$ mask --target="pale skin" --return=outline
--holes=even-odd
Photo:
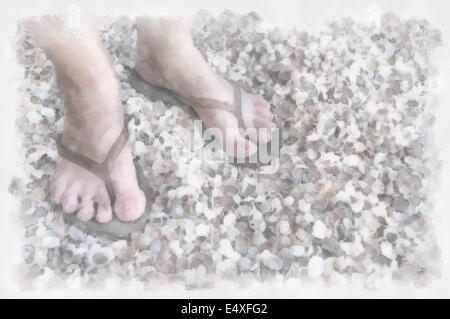
[[[52,17],[47,17],[29,22],[29,28],[36,41],[54,65],[58,87],[64,99],[65,111],[65,123],[61,142],[72,150],[101,163],[123,127],[124,122],[118,82],[107,54],[101,45],[94,27],[76,31],[72,30],[62,21]],[[233,88],[212,70],[194,45],[190,32],[190,25],[185,19],[140,17],[136,20],[138,31],[136,69],[142,78],[154,85],[177,91],[183,95],[214,99],[233,103]],[[94,218],[101,223],[106,223],[112,220],[113,210],[119,219],[126,222],[138,219],[145,210],[145,195],[138,185],[130,147],[126,146],[122,151],[114,164],[111,176],[116,200],[113,208],[103,181],[91,172],[63,158],[59,158],[50,185],[50,195],[53,202],[61,207],[65,213],[76,213],[79,220],[86,221]],[[264,143],[269,141],[271,136],[270,132],[275,126],[269,103],[261,96],[242,92],[242,115],[246,128],[267,128],[247,140],[238,132],[238,121],[233,114],[225,110],[204,108],[192,106],[207,127],[219,128],[226,137],[224,142],[227,150],[237,150],[237,154],[228,154],[234,157],[246,157],[254,155],[257,151],[256,141]]]

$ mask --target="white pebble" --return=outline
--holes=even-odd
[[[232,213],[229,213],[224,217],[223,222],[224,226],[231,227],[229,226],[233,226],[236,220],[236,215]]]
[[[27,117],[30,123],[35,124],[39,123],[42,119],[42,116],[38,113],[34,111],[30,111],[32,112],[28,112]]]
[[[285,220],[281,220],[283,221],[280,221],[279,226],[279,230],[281,234],[285,234],[284,235],[289,233],[290,231],[290,225],[288,221]]]
[[[314,224],[313,226],[312,235],[317,238],[322,239],[324,239],[328,234],[328,229],[324,223],[320,220],[317,220]]]
[[[311,205],[302,199],[298,201],[298,207],[301,212],[305,213],[305,214],[310,212],[311,208]]]
[[[45,247],[50,248],[55,248],[60,246],[60,242],[59,238],[52,236],[48,236],[50,237],[45,237],[42,242]]]
[[[299,245],[294,245],[289,248],[289,253],[294,256],[297,257],[303,256],[305,253],[305,248],[303,246]]]
[[[381,243],[381,251],[382,255],[389,259],[393,260],[396,258],[396,254],[390,242],[385,241]]]
[[[233,248],[229,240],[227,239],[222,239],[219,244],[219,252],[226,257],[230,258],[231,259],[238,259],[240,256]]]
[[[292,205],[294,202],[294,198],[292,196],[288,196],[283,199],[283,204],[288,207]]]
[[[205,224],[199,224],[195,227],[195,231],[198,236],[207,236],[209,232],[209,226]]]

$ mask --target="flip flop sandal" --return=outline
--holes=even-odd
[[[57,146],[59,155],[67,160],[80,166],[91,172],[103,180],[105,184],[111,203],[112,208],[114,207],[115,197],[110,176],[114,163],[120,153],[128,140],[128,132],[127,127],[126,124],[114,143],[111,147],[106,157],[103,162],[99,163],[88,158],[82,155],[72,151],[66,147],[59,141]],[[110,238],[122,238],[126,237],[135,231],[140,230],[147,224],[149,218],[150,202],[147,197],[146,204],[146,209],[140,218],[132,222],[124,222],[119,220],[115,215],[113,210],[113,218],[111,222],[107,223],[98,223],[95,219],[85,222],[81,221],[77,218],[75,213],[69,214],[64,213],[63,217],[66,223],[70,224],[87,233]],[[139,187],[144,191],[148,189],[148,183],[138,162],[134,160]]]
[[[213,108],[226,110],[236,116],[239,127],[245,131],[245,125],[242,116],[242,89],[235,83],[229,83],[233,86],[234,92],[234,100],[233,104],[213,99],[206,98],[188,97],[182,95],[177,92],[166,89],[166,88],[155,86],[142,79],[134,69],[129,69],[130,77],[129,75],[128,81],[130,84],[137,92],[142,94],[152,101],[161,101],[170,105],[177,105],[179,106],[190,115],[195,114],[195,118],[199,118],[195,111],[191,106],[192,105],[207,108]],[[260,166],[266,165],[269,163],[262,163],[259,157],[259,151],[253,156],[246,159],[245,163],[237,162],[236,158],[233,159],[233,163],[239,166],[255,165]],[[271,138],[278,138],[278,155],[281,148],[281,137],[278,129],[278,134],[274,134]],[[277,157],[277,154],[268,154],[272,159]],[[272,139],[266,146],[271,150]],[[277,119],[275,118],[275,122],[278,128],[280,127]]]

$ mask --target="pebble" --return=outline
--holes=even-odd
[[[96,244],[89,250],[87,257],[88,255],[88,260],[91,265],[99,267],[103,266],[107,264],[114,259],[115,255],[113,249],[109,247],[102,247]]]
[[[285,235],[289,233],[290,233],[290,225],[288,221],[284,220],[283,220],[281,221],[280,221],[279,225],[279,229],[280,233]]]
[[[298,207],[301,212],[307,214],[311,211],[311,205],[302,199],[298,201]]]
[[[312,235],[317,238],[322,239],[324,239],[328,234],[328,229],[324,223],[320,220],[316,220],[313,226]]]
[[[395,259],[396,255],[394,251],[391,243],[387,242],[382,242],[381,245],[381,251],[382,255],[391,260]]]
[[[322,257],[316,255],[310,258],[308,263],[307,270],[309,277],[313,278],[317,278],[320,277],[323,271],[324,267],[324,262]]]
[[[46,247],[51,249],[52,248],[56,248],[60,246],[60,239],[56,237],[52,236],[48,236],[48,237],[43,238],[42,244]]]
[[[226,257],[230,258],[231,259],[238,259],[240,256],[233,248],[229,240],[227,239],[222,239],[219,244],[219,252]]]
[[[156,239],[152,240],[152,241],[150,245],[151,250],[156,253],[160,252],[161,248],[161,240],[159,239]]]
[[[226,215],[223,220],[223,225],[227,227],[229,227],[233,226],[236,220],[236,215],[232,213],[230,213]]]
[[[289,250],[290,254],[296,257],[300,257],[304,255],[305,253],[305,248],[303,246],[299,245],[294,245],[289,248]]]
[[[42,120],[42,116],[37,112],[36,111],[32,111],[28,113],[27,116],[28,121],[33,124],[37,124]]]
[[[200,224],[195,227],[195,231],[198,236],[207,236],[209,232],[209,226],[204,224]]]
[[[283,268],[283,260],[277,256],[272,254],[269,250],[264,250],[261,254],[260,256],[262,260],[263,265],[269,268],[269,269],[277,271]]]
[[[283,205],[287,206],[288,207],[292,206],[295,200],[294,199],[292,196],[288,196],[284,198],[283,201]]]

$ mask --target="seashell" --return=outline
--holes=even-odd
[[[50,249],[59,247],[60,245],[60,239],[54,236],[46,236],[48,237],[44,237],[42,241],[42,245]]]
[[[210,228],[208,225],[204,224],[197,224],[195,228],[195,233],[199,236],[207,236],[209,234]],[[229,220],[228,223],[230,223],[231,222]],[[228,224],[230,225],[232,224]],[[225,222],[224,223],[225,225]]]
[[[319,239],[323,239],[329,235],[330,234],[330,230],[327,227],[321,220],[316,220],[318,221],[315,221],[313,226],[312,233],[313,236]]]
[[[272,254],[269,250],[265,249],[260,255],[260,258],[262,262],[262,264],[272,270],[278,271],[282,269],[283,267],[283,260],[276,255]]]
[[[299,245],[291,245],[293,246],[289,247],[289,253],[294,256],[296,257],[300,257],[304,255],[305,253],[305,248],[303,246]]]
[[[290,233],[290,229],[291,230],[289,222],[285,220],[279,221],[278,228],[281,234],[285,235]]]
[[[100,245],[94,244],[90,249],[87,254],[88,261],[90,265],[94,266],[101,267],[107,264],[112,261],[115,257],[113,249],[109,247],[101,247]]]

